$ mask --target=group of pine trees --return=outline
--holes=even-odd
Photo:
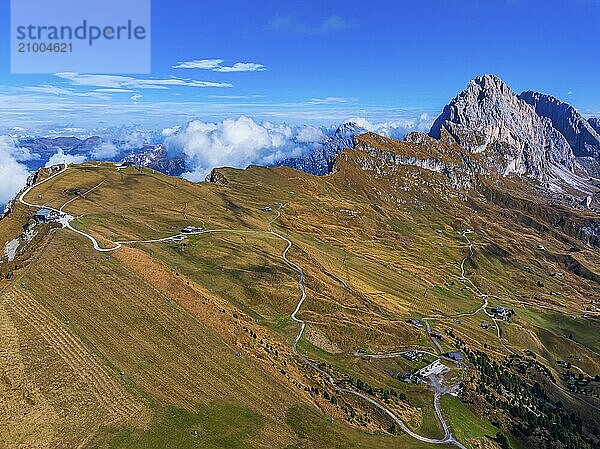
[[[531,360],[524,360],[519,356],[507,358],[504,364],[500,364],[481,351],[472,351],[465,348],[465,356],[476,368],[479,375],[475,389],[494,409],[504,410],[511,418],[511,433],[525,441],[536,441],[537,446],[552,448],[564,447],[571,449],[591,449],[595,447],[590,434],[598,434],[598,429],[589,427],[584,433],[584,422],[572,411],[567,410],[560,401],[554,402],[546,393],[539,382],[527,383],[524,374],[537,367],[538,363]],[[538,373],[551,378],[551,374],[542,368]]]

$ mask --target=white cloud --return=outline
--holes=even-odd
[[[98,131],[97,134],[101,135],[107,140],[114,142],[120,151],[128,151],[140,149],[147,143],[157,143],[160,139],[160,133],[157,131],[140,128],[136,127],[136,124],[131,126],[127,126],[115,128],[110,128],[104,131]]]
[[[146,79],[115,75],[87,74],[80,74],[72,72],[61,72],[54,75],[58,77],[69,81],[75,85],[115,89],[167,89],[171,87],[201,87],[199,88],[214,87],[219,88],[234,87],[229,83],[223,83],[179,78],[175,77],[164,79]]]
[[[326,126],[341,123],[349,117],[364,117],[374,123],[382,122],[393,119],[416,119],[424,110],[434,117],[440,112],[436,109],[422,109],[364,105],[360,103],[354,103],[323,105],[309,105],[306,100],[302,102],[256,101],[240,99],[217,101],[207,98],[203,101],[184,97],[185,93],[171,90],[159,91],[166,94],[163,98],[144,96],[144,101],[135,104],[125,93],[110,109],[111,114],[105,114],[107,103],[83,98],[32,93],[8,86],[0,86],[0,134],[14,134],[11,128],[17,126],[26,128],[28,134],[44,134],[50,130],[67,126],[91,129],[121,126],[124,122],[160,131],[164,128],[175,123],[186,123],[201,116],[207,121],[220,121],[229,117],[250,116],[259,121],[269,120],[294,124],[309,124],[317,126]],[[206,94],[230,93],[231,91],[218,90]],[[589,110],[586,114],[593,115],[596,111]],[[181,93],[181,97],[176,97],[175,93]]]
[[[29,173],[26,166],[18,162],[19,154],[20,150],[16,148],[14,142],[10,137],[0,135],[0,205],[6,204],[25,184]]]
[[[67,164],[77,164],[85,162],[88,159],[86,155],[76,155],[66,154],[63,150],[59,148],[55,154],[51,156],[47,163],[45,164],[46,168],[54,165],[66,163]]]
[[[144,97],[140,94],[135,94],[131,96],[130,99],[135,102],[138,102]]]
[[[98,90],[91,92],[77,92],[72,89],[64,88],[56,86],[48,85],[42,85],[40,86],[28,86],[23,88],[24,90],[32,92],[60,96],[86,97],[90,97],[100,99],[109,99],[110,97],[102,93]]]
[[[346,120],[345,123],[352,122],[369,131],[385,136],[395,138],[400,138],[405,134],[412,131],[418,131],[425,132],[429,131],[433,121],[427,113],[421,113],[418,117],[414,118],[400,119],[376,123],[374,123],[364,118],[358,117],[351,118]]]
[[[322,129],[312,126],[305,126],[307,127],[300,128],[296,137],[296,141],[303,143],[314,143],[323,142],[327,137]]]
[[[244,99],[261,98],[265,98],[266,96],[267,95],[262,95],[257,94],[253,95],[209,95],[208,98],[217,99]]]
[[[179,126],[174,126],[172,127],[164,128],[161,133],[163,137],[169,137],[177,133],[181,130],[181,127]]]
[[[289,16],[277,16],[270,20],[267,26],[269,29],[287,32],[312,35],[323,34],[330,32],[350,29],[355,27],[355,23],[336,15],[329,16],[321,22],[317,24],[307,24],[296,21],[293,17],[288,15]]]
[[[314,104],[316,105],[325,104],[336,104],[352,102],[357,100],[353,98],[335,97],[333,97],[329,96],[331,97],[319,98],[313,98],[307,102],[310,104]]]
[[[101,88],[97,89],[94,89],[94,92],[109,93],[133,93],[134,91],[130,89],[114,88]]]
[[[295,157],[305,154],[315,143],[323,140],[325,136],[321,131],[313,127],[291,127],[286,125],[264,122],[260,124],[245,116],[241,116],[237,119],[227,119],[218,123],[208,123],[200,121],[192,121],[182,131],[167,138],[165,142],[170,153],[183,153],[186,157],[186,166],[191,170],[182,176],[193,181],[201,181],[214,167],[227,166],[243,168],[251,164],[271,164],[276,161],[290,157]]]
[[[111,142],[103,142],[91,151],[90,156],[91,160],[111,160],[116,157],[119,153],[118,148]]]
[[[217,72],[248,72],[265,71],[266,67],[262,64],[250,62],[237,62],[231,66],[223,66],[224,59],[206,59],[204,60],[195,60],[179,62],[171,67],[175,69],[200,69],[211,70]]]
[[[172,66],[172,68],[179,69],[206,69],[210,70],[219,67],[224,60],[222,59],[205,59],[203,60],[196,60],[180,62]]]
[[[232,66],[224,66],[218,67],[212,70],[219,72],[248,72],[265,71],[266,67],[262,64],[254,63],[237,62]]]

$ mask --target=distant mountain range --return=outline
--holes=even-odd
[[[465,89],[449,102],[434,122],[428,134],[433,139],[453,141],[472,153],[483,155],[485,169],[496,170],[504,176],[525,176],[536,180],[551,193],[563,193],[573,190],[584,196],[594,195],[597,189],[589,179],[600,178],[600,118],[584,118],[574,107],[551,96],[533,91],[516,94],[496,75],[484,75],[471,80]],[[336,155],[345,149],[355,147],[355,137],[368,131],[350,120],[344,123],[306,155],[277,161],[272,165],[289,167],[308,173],[321,176],[333,172]],[[47,160],[60,149],[68,155],[89,155],[93,149],[104,142],[100,137],[94,136],[83,140],[73,137],[45,138],[28,138],[20,141],[19,145],[29,149],[34,156],[29,164],[31,169],[39,168],[40,161]],[[117,159],[154,169],[177,177],[186,171],[184,155],[170,155],[163,144],[147,144],[137,148],[120,151]],[[424,138],[412,133],[404,139],[419,140]]]
[[[59,137],[55,138],[41,137],[30,137],[19,140],[17,146],[28,149],[30,154],[30,159],[24,162],[30,170],[36,170],[42,166],[55,154],[60,150],[71,155],[79,156],[82,155],[89,155],[92,150],[102,143],[102,139],[97,136],[93,136],[86,139],[81,139],[74,137]]]
[[[354,146],[353,137],[368,131],[353,122],[346,122],[336,129],[333,135],[328,138],[323,144],[314,151],[306,156],[286,159],[277,162],[273,165],[280,166],[286,166],[308,173],[316,175],[324,175],[331,172],[335,156],[341,151],[346,148],[351,148]]]
[[[162,143],[158,145],[147,145],[139,149],[124,157],[120,162],[127,162],[153,169],[172,176],[179,176],[185,172],[185,160],[183,155],[172,157],[169,156],[166,148]]]
[[[506,175],[525,175],[546,183],[549,188],[562,191],[566,184],[586,192],[590,190],[583,185],[589,177],[600,177],[600,118],[586,119],[572,106],[548,95],[532,91],[527,91],[517,95],[499,78],[493,75],[485,75],[476,78],[444,108],[440,115],[434,122],[428,134],[435,139],[448,138],[475,153],[487,153],[489,168],[498,168]],[[312,153],[303,157],[283,160],[275,165],[283,165],[317,175],[323,175],[331,172],[335,155],[342,150],[354,147],[353,138],[367,130],[350,122],[341,126],[322,146]]]
[[[551,196],[565,195],[589,203],[599,190],[596,178],[600,177],[600,119],[586,119],[573,107],[549,95],[528,91],[517,95],[499,77],[492,75],[484,75],[471,80],[465,89],[450,102],[434,122],[427,136],[417,133],[410,133],[405,140],[435,145],[427,139],[456,143],[473,155],[480,155],[469,162],[478,166],[480,172],[496,172],[505,177],[515,176],[530,178],[539,182],[541,190]],[[366,131],[354,124],[346,123],[317,151],[302,158],[284,160],[278,163],[316,175],[331,173],[336,154],[346,148],[354,148],[356,144],[354,137]],[[436,164],[433,160],[428,163]]]
[[[28,168],[33,171],[41,167],[54,155],[61,151],[67,159],[80,156],[93,159],[95,151],[103,145],[108,143],[114,147],[115,159],[122,162],[128,162],[154,169],[169,175],[180,176],[185,170],[185,162],[183,156],[169,156],[164,145],[160,144],[146,144],[136,148],[129,148],[128,144],[121,142],[108,142],[100,136],[94,136],[84,139],[73,137],[42,138],[30,137],[22,139],[16,143],[19,147],[28,149],[31,156],[29,160],[25,162]]]
[[[330,172],[334,157],[342,150],[353,146],[353,137],[368,131],[354,122],[345,122],[320,144],[314,143],[315,150],[304,156],[276,161],[273,165],[278,166],[285,165],[309,173],[317,175],[324,175]],[[23,148],[27,148],[34,156],[28,163],[29,170],[35,170],[41,167],[55,154],[60,150],[67,156],[84,156],[94,158],[94,150],[108,141],[98,136],[93,136],[86,139],[80,139],[75,137],[43,138],[26,138],[19,141],[18,145]],[[186,171],[185,158],[183,154],[170,155],[164,144],[145,144],[133,149],[124,142],[110,141],[115,148],[116,153],[115,160],[122,162],[127,162],[153,169],[172,176],[179,176]]]

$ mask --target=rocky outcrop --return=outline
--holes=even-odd
[[[355,138],[354,150],[366,153],[370,158],[360,160],[361,168],[374,173],[379,176],[398,171],[402,167],[417,167],[424,170],[441,174],[446,178],[447,186],[455,190],[461,190],[470,188],[474,180],[474,173],[467,164],[462,161],[445,161],[435,155],[435,151],[429,151],[437,146],[437,141],[422,133],[414,132],[405,136],[405,142],[396,142],[393,148],[389,148],[388,140],[372,133],[365,134]],[[410,144],[422,145],[427,150],[418,154]],[[382,145],[374,144],[372,144],[382,138]]]
[[[596,132],[600,134],[600,118],[590,118],[588,121],[588,122]]]
[[[547,118],[552,122],[552,126],[562,134],[568,142],[573,152],[576,157],[592,157],[596,159],[600,159],[600,135],[592,126],[590,122],[577,112],[575,108],[568,104],[563,102],[552,96],[532,91],[527,91],[520,94],[519,98],[525,101],[533,107],[538,115]]]
[[[308,173],[321,176],[332,172],[334,163],[335,156],[343,150],[354,146],[353,138],[358,135],[367,131],[353,122],[346,122],[336,129],[333,135],[329,137],[326,141],[311,153],[303,157],[289,158],[278,162],[274,165],[285,166]]]
[[[550,165],[557,164],[569,171],[574,170],[575,159],[568,142],[552,125],[551,120],[539,116],[531,106],[521,99],[498,77],[491,75],[480,76],[469,82],[468,86],[445,107],[442,113],[435,121],[429,133],[431,137],[439,139],[445,130],[460,146],[474,152],[482,152],[498,160],[503,175],[513,174],[530,176],[542,180],[548,179],[551,175]]]
[[[149,168],[171,176],[180,176],[185,170],[185,160],[183,156],[170,157],[163,143],[158,145],[146,145],[135,152],[124,157],[121,162],[124,163],[129,163]]]
[[[206,182],[212,183],[220,185],[227,185],[229,182],[227,178],[220,172],[216,169],[214,169],[206,176],[205,181]]]

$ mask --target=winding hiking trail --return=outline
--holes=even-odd
[[[425,437],[414,432],[394,413],[389,409],[374,399],[358,391],[351,389],[339,386],[330,374],[324,371],[311,361],[301,354],[297,347],[298,344],[303,335],[306,326],[306,322],[297,316],[307,296],[304,284],[305,276],[304,271],[301,266],[289,259],[287,255],[293,244],[289,239],[274,231],[271,231],[272,234],[286,242],[287,245],[281,256],[285,262],[299,273],[299,279],[298,284],[301,291],[301,297],[295,309],[291,315],[292,320],[299,324],[300,327],[292,345],[293,352],[306,364],[325,377],[336,391],[354,395],[368,402],[376,407],[387,415],[407,434],[413,438],[426,443],[435,444],[452,444],[462,449],[467,449],[464,445],[455,439],[450,430],[442,414],[439,400],[441,395],[436,394],[434,398],[434,407],[438,418],[444,430],[444,438],[438,439]]]
[[[321,369],[314,363],[300,353],[297,346],[302,337],[306,327],[306,322],[297,317],[307,296],[304,283],[305,275],[302,267],[289,259],[287,255],[293,244],[288,238],[274,231],[222,229],[213,229],[194,232],[185,235],[196,235],[208,233],[229,232],[241,233],[266,232],[284,241],[287,245],[281,256],[285,263],[298,272],[299,276],[298,284],[301,292],[301,297],[291,315],[292,320],[301,325],[292,345],[293,352],[307,365],[325,377],[334,389],[338,392],[351,394],[368,402],[390,417],[404,432],[413,438],[423,442],[438,445],[451,444],[463,449],[467,449],[452,434],[448,425],[443,417],[439,401],[441,394],[437,393],[434,397],[434,408],[444,431],[444,438],[438,439],[425,437],[414,432],[393,412],[385,406],[374,399],[358,391],[339,386],[330,374]],[[112,252],[119,249],[125,244],[170,242],[184,235],[180,233],[164,238],[147,240],[125,241],[115,241],[113,247],[103,248],[92,235],[72,227],[70,223],[74,217],[63,212],[63,208],[80,197],[75,197],[65,203],[58,209],[25,201],[25,197],[31,190],[63,173],[69,168],[65,165],[63,169],[56,173],[24,190],[18,198],[20,203],[30,207],[50,209],[60,215],[59,223],[65,228],[85,237],[91,241],[95,250],[99,252]],[[268,224],[272,225],[280,218],[282,205],[278,209],[276,216]],[[101,182],[87,192],[94,190],[102,185]]]
[[[461,271],[459,279],[465,286],[467,288],[475,293],[483,299],[483,303],[475,310],[471,312],[466,312],[450,315],[442,315],[426,317],[423,317],[428,335],[441,356],[443,350],[437,338],[432,336],[429,320],[436,320],[455,319],[466,316],[473,316],[483,311],[494,320],[497,330],[497,334],[501,344],[511,353],[514,354],[502,341],[500,333],[500,328],[494,317],[487,312],[488,302],[489,295],[481,291],[470,279],[466,277],[465,263],[474,256],[473,244],[468,237],[468,234],[474,232],[469,229],[462,232],[462,236],[466,239],[468,244],[469,254],[463,258],[460,264],[460,271]]]
[[[439,401],[444,392],[434,391],[434,408],[439,421],[444,431],[444,438],[438,439],[425,437],[414,432],[395,414],[389,409],[374,399],[358,391],[337,385],[333,377],[309,360],[298,351],[297,346],[303,335],[306,327],[306,322],[297,317],[307,296],[304,284],[305,276],[304,271],[301,266],[289,259],[287,255],[293,244],[289,239],[273,230],[269,231],[226,229],[217,229],[203,230],[185,234],[179,233],[167,237],[147,240],[115,241],[113,247],[106,248],[101,246],[95,237],[83,231],[74,228],[71,223],[75,218],[62,210],[68,205],[81,197],[77,196],[66,202],[58,209],[43,205],[28,202],[24,199],[33,189],[68,171],[68,165],[64,165],[62,169],[47,178],[28,187],[19,194],[18,201],[23,204],[30,207],[47,209],[59,214],[59,222],[62,226],[90,240],[95,250],[99,252],[107,253],[115,251],[127,244],[152,243],[163,243],[172,242],[187,235],[194,235],[223,232],[244,233],[266,232],[284,241],[287,245],[281,256],[285,263],[298,272],[299,276],[298,284],[301,291],[301,297],[291,315],[292,320],[301,325],[292,345],[293,352],[306,364],[325,377],[336,391],[354,395],[368,402],[386,414],[406,433],[414,439],[431,444],[451,444],[463,449],[467,449],[464,445],[455,439],[448,425],[443,416]],[[487,312],[488,298],[492,297],[499,300],[501,298],[483,293],[466,275],[465,265],[466,261],[474,256],[473,244],[467,235],[473,231],[469,229],[461,234],[468,242],[469,254],[462,259],[460,266],[461,274],[459,279],[469,289],[483,299],[483,303],[476,310],[453,315],[424,317],[427,332],[439,354],[428,353],[445,359],[441,345],[431,334],[429,320],[452,319],[464,316],[473,316],[482,311],[494,321],[499,342],[510,354],[515,354],[511,349],[507,347],[502,338],[499,324],[495,317]],[[361,357],[382,358],[391,358],[401,356],[405,351],[386,354],[360,354]],[[555,384],[559,389],[572,398],[577,399],[599,411],[599,408],[557,384]],[[286,206],[281,204],[276,215],[269,223],[271,227],[281,216],[281,209]],[[104,181],[85,192],[88,193],[100,187]],[[346,288],[351,289],[344,281],[339,279]]]
[[[465,284],[469,284],[468,288],[484,299],[482,305],[474,311],[452,315],[445,316],[427,317],[422,319],[426,325],[427,331],[434,346],[442,353],[441,347],[437,339],[430,335],[431,332],[428,320],[433,320],[452,319],[467,316],[473,316],[482,311],[495,323],[497,337],[499,342],[504,349],[512,355],[518,355],[506,345],[501,335],[501,331],[498,319],[487,311],[488,303],[488,298],[493,298],[497,300],[503,300],[499,296],[484,293],[468,278],[466,277],[465,266],[466,261],[474,256],[473,245],[467,234],[472,233],[472,230],[466,230],[461,234],[467,241],[470,254],[463,259],[460,265],[461,273],[460,279]],[[595,410],[600,411],[599,407],[591,403],[584,398],[567,389],[555,382],[554,386],[568,396],[574,399],[582,402]],[[547,306],[520,301],[513,301],[520,304],[550,310],[563,314],[566,312]],[[386,356],[386,354],[379,354],[380,358]],[[405,352],[399,352],[400,355]]]
[[[301,291],[301,297],[291,315],[292,320],[301,325],[292,345],[293,352],[307,365],[325,377],[331,385],[337,392],[351,394],[368,402],[390,417],[404,432],[413,438],[423,442],[438,445],[451,444],[463,449],[467,448],[454,438],[443,416],[439,402],[440,394],[434,395],[434,408],[444,431],[444,438],[438,439],[425,437],[414,432],[392,411],[374,399],[358,391],[339,386],[330,374],[322,370],[314,363],[301,354],[297,346],[302,337],[306,327],[306,322],[297,317],[307,296],[304,283],[305,275],[302,267],[289,259],[287,255],[293,244],[288,238],[273,230],[269,231],[224,229],[213,229],[194,232],[186,235],[196,235],[208,233],[229,232],[241,233],[266,232],[282,240],[287,244],[281,256],[285,263],[298,272],[299,276],[298,284]],[[69,166],[65,166],[62,170],[37,183],[25,189],[18,198],[20,203],[30,207],[50,209],[60,215],[59,223],[65,228],[85,237],[91,241],[95,250],[99,252],[112,252],[127,244],[172,242],[175,238],[180,238],[184,235],[180,233],[168,237],[148,240],[124,241],[115,241],[113,247],[103,248],[92,235],[72,227],[70,223],[74,218],[63,211],[64,207],[80,197],[75,197],[62,205],[60,209],[51,208],[47,206],[26,202],[25,197],[31,190],[65,172]],[[276,216],[268,224],[272,225],[280,218],[282,205],[278,209]],[[94,190],[102,185],[101,182],[87,192]]]
[[[287,255],[293,244],[289,239],[275,231],[224,229],[213,229],[198,231],[186,234],[179,233],[167,237],[147,240],[115,241],[113,247],[103,248],[94,236],[75,228],[70,224],[74,217],[62,211],[66,206],[81,197],[76,197],[66,202],[58,209],[43,205],[28,202],[24,199],[30,191],[67,171],[69,167],[65,165],[61,170],[45,179],[26,188],[18,197],[19,202],[30,207],[43,208],[56,212],[60,217],[58,221],[64,227],[90,240],[96,251],[105,253],[117,250],[126,244],[147,243],[161,243],[172,242],[186,235],[194,235],[223,232],[244,233],[266,232],[287,243],[281,257],[286,263],[299,273],[298,283],[301,293],[301,297],[291,315],[292,320],[301,325],[292,345],[293,352],[307,365],[324,376],[336,391],[354,395],[368,402],[386,414],[406,433],[414,439],[431,444],[452,444],[462,449],[466,449],[464,445],[454,438],[443,416],[440,404],[440,399],[443,393],[436,391],[434,395],[434,409],[444,431],[444,438],[438,439],[425,437],[414,432],[396,415],[389,409],[374,399],[358,391],[339,386],[330,374],[324,371],[300,353],[297,346],[303,335],[306,327],[306,322],[297,316],[301,309],[307,297],[306,290],[304,285],[305,275],[302,267],[289,259]],[[484,293],[466,276],[465,263],[474,256],[473,245],[468,235],[472,230],[466,230],[461,234],[467,241],[470,254],[463,258],[460,265],[461,274],[459,279],[466,287],[483,299],[482,304],[474,311],[445,316],[440,315],[423,318],[428,334],[431,334],[429,320],[453,319],[465,316],[473,316],[483,311],[487,316],[491,318],[496,326],[497,337],[502,346],[511,354],[515,354],[503,341],[498,320],[486,310],[489,296],[499,300],[502,298]],[[361,354],[360,357],[385,358],[391,358],[401,356],[405,351],[386,354]],[[582,401],[597,410],[600,409],[557,384],[554,384],[562,391],[571,397]],[[431,339],[439,354],[428,353],[442,357],[443,350],[439,342],[430,335]],[[280,205],[276,215],[268,224],[272,225],[281,217],[281,209],[284,205]],[[86,192],[86,194],[100,187],[102,182]],[[346,283],[342,281],[346,288],[350,288]]]

